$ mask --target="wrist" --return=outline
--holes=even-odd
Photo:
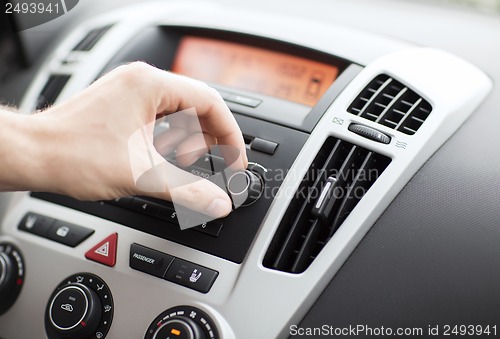
[[[6,191],[14,191],[33,190],[38,191],[45,190],[48,179],[48,168],[44,159],[46,151],[45,143],[47,138],[43,136],[43,124],[41,120],[37,119],[33,116],[18,114],[8,111],[2,110],[0,113],[0,121],[2,121],[2,135],[0,139],[1,144],[0,149],[0,157],[2,160],[2,168],[0,171],[0,189]]]

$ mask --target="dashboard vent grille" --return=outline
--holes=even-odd
[[[44,87],[38,98],[36,108],[38,110],[43,109],[55,103],[56,100],[59,95],[70,78],[70,75],[51,75]]]
[[[90,51],[95,45],[104,35],[112,26],[111,25],[99,28],[90,31],[73,49],[75,51]]]
[[[348,112],[367,119],[381,124],[409,135],[413,135],[419,129],[431,112],[432,108],[428,102],[413,91],[398,81],[382,73],[369,83],[352,103],[348,109]]]
[[[389,158],[336,138],[329,137],[324,144],[304,177],[283,218],[265,256],[263,263],[265,267],[291,273],[300,273],[306,270],[364,195],[391,162]]]

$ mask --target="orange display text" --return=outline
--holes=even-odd
[[[314,106],[337,77],[339,73],[339,67],[301,57],[256,47],[248,46],[242,44],[194,36],[185,36],[180,42],[171,70],[173,72],[185,75],[206,82],[259,93],[288,100],[308,106]]]

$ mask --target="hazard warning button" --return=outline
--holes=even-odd
[[[118,233],[113,233],[88,251],[85,255],[85,258],[94,261],[111,267],[115,266],[116,262],[116,257],[117,243]]]

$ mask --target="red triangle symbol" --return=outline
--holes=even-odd
[[[117,243],[118,233],[113,233],[86,252],[85,258],[111,267],[115,266],[116,262],[116,257]]]

